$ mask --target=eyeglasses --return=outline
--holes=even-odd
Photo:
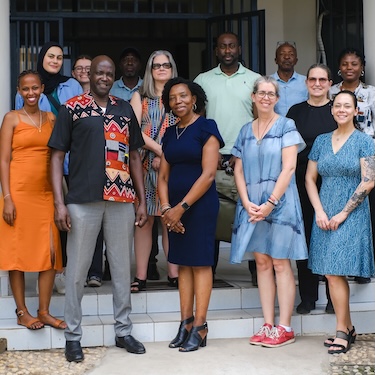
[[[84,71],[88,73],[90,72],[90,66],[82,67],[84,66],[77,66],[72,69],[78,73],[80,73]]]
[[[152,66],[153,71],[154,70],[158,70],[162,67],[164,69],[169,69],[173,66],[172,65],[171,63],[165,63],[161,64],[160,63],[156,63],[152,64]]]
[[[328,78],[321,78],[309,77],[307,80],[308,82],[312,84],[316,82],[319,82],[319,84],[325,84],[328,80]]]
[[[277,48],[283,45],[289,45],[295,48],[293,49],[296,49],[296,42],[292,41],[278,41],[277,44]]]
[[[256,94],[261,98],[265,98],[267,95],[269,99],[273,99],[277,96],[275,92],[269,92],[261,91],[257,91]]]

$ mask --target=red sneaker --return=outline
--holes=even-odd
[[[268,337],[267,337],[262,341],[261,345],[265,347],[269,347],[271,348],[283,346],[295,342],[295,340],[294,331],[288,332],[282,326],[278,325],[278,326],[274,327]]]
[[[263,340],[269,336],[271,332],[272,328],[271,324],[265,323],[256,334],[251,337],[249,341],[251,345],[262,345]]]

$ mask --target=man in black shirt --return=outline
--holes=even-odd
[[[132,325],[129,315],[131,311],[130,288],[130,255],[132,246],[134,225],[143,226],[147,220],[143,179],[141,161],[137,149],[144,144],[138,123],[130,104],[108,94],[114,81],[115,67],[113,62],[108,56],[99,56],[93,59],[90,72],[90,92],[71,98],[61,108],[48,145],[52,148],[51,157],[51,172],[55,204],[55,221],[60,230],[68,231],[67,252],[65,318],[68,327],[65,331],[66,344],[65,355],[68,361],[81,362],[84,358],[80,343],[82,335],[81,321],[82,317],[81,304],[86,276],[91,263],[97,237],[102,225],[112,277],[114,316],[115,320],[116,346],[124,348],[129,352],[139,354],[145,353],[145,347],[131,336]],[[64,204],[61,184],[64,155],[70,150],[70,187]],[[133,204],[136,193],[139,205],[135,213]]]

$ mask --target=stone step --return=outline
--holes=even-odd
[[[250,337],[263,323],[262,313],[260,309],[233,309],[231,310],[210,310],[207,317],[209,329],[208,339],[225,338],[237,338]],[[0,319],[0,337],[7,338],[7,350],[38,350],[56,348],[63,348],[65,344],[64,331],[46,327],[37,331],[29,330],[16,324],[16,319]],[[178,312],[163,313],[131,314],[133,325],[132,335],[143,342],[168,342],[174,337],[178,329],[180,317]],[[113,325],[114,321],[112,315],[84,315],[82,323],[83,333],[82,346],[114,346],[114,332]],[[292,318],[292,325],[297,336],[304,335],[322,335],[333,334],[335,323],[335,315],[324,314],[324,306],[318,306],[311,314],[302,316],[295,313]],[[363,303],[352,306],[352,317],[356,327],[357,333],[368,333],[375,332],[375,303]],[[359,309],[358,305],[362,305]]]
[[[230,281],[227,288],[214,288],[212,292],[209,308],[209,310],[254,309],[261,307],[258,289],[251,286],[249,282]],[[178,291],[174,289],[166,288],[164,290],[146,291],[131,295],[132,303],[132,312],[144,314],[157,313],[178,312],[180,307]],[[82,302],[82,309],[83,315],[112,315],[112,302],[111,283],[107,281],[99,288],[85,288],[85,293]],[[362,286],[350,280],[350,301],[352,305],[364,303],[375,303],[375,281],[373,278],[371,283]],[[14,316],[15,306],[13,296],[1,297],[0,319],[12,319]],[[54,293],[51,300],[50,309],[51,314],[63,317],[65,296]],[[30,312],[35,312],[38,307],[38,297],[35,292],[26,298],[26,303]],[[322,282],[319,286],[319,299],[316,305],[325,305],[327,302],[325,290],[325,286]],[[301,302],[297,291],[295,306]]]
[[[251,286],[248,281],[230,281],[231,287],[213,289],[208,313],[209,337],[214,338],[234,338],[249,337],[262,325],[263,321],[258,289]],[[179,325],[179,298],[177,290],[168,289],[157,291],[149,291],[131,295],[133,311],[131,316],[134,326],[133,330],[134,336],[144,342],[163,341],[169,341],[174,337]],[[83,331],[82,346],[114,345],[114,337],[112,307],[112,298],[110,282],[105,282],[101,288],[86,288],[82,303],[83,319]],[[15,305],[12,296],[1,297],[0,322],[0,337],[6,337],[8,350],[22,350],[60,348],[65,345],[63,331],[47,327],[38,331],[31,331],[16,324]],[[375,332],[375,279],[370,284],[360,285],[350,281],[352,317],[358,333],[370,333]],[[319,286],[320,297],[317,303],[317,309],[312,311],[311,314],[302,316],[295,313],[292,318],[292,325],[297,335],[307,335],[332,334],[335,326],[335,316],[324,313],[326,302],[324,283]],[[64,309],[64,296],[54,294],[51,301],[50,313],[58,317],[62,317]],[[30,312],[35,313],[38,307],[38,298],[35,292],[27,297],[27,305]],[[297,295],[295,305],[301,301]]]

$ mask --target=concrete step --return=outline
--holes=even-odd
[[[263,322],[258,289],[251,286],[248,281],[230,281],[231,288],[215,288],[212,293],[208,314],[209,338],[234,338],[249,337],[260,328]],[[143,342],[168,341],[174,337],[177,331],[180,319],[178,290],[149,291],[132,295],[133,312],[131,316],[134,326],[133,335]],[[101,288],[86,288],[82,303],[83,319],[83,331],[82,346],[89,346],[114,345],[114,337],[112,307],[112,298],[110,282],[105,282]],[[0,322],[0,337],[6,337],[8,350],[20,350],[62,348],[65,344],[63,331],[47,327],[38,331],[31,331],[16,324],[15,305],[12,296],[1,297]],[[362,286],[350,281],[352,317],[358,333],[375,333],[375,280],[371,283]],[[317,309],[306,315],[293,314],[292,325],[297,335],[307,335],[332,334],[335,326],[335,316],[324,313],[326,302],[324,285],[322,284],[319,291],[320,298],[317,302]],[[58,317],[62,317],[64,309],[64,296],[54,294],[51,301],[50,313]],[[27,297],[27,305],[30,312],[35,314],[38,304],[38,298],[35,292]],[[297,296],[295,306],[300,302]]]

